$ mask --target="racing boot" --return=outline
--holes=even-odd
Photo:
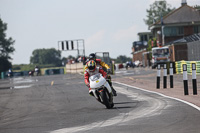
[[[117,96],[117,93],[115,89],[113,88],[111,80],[108,80],[108,82],[112,90],[113,96]]]
[[[117,96],[117,92],[116,91],[113,87],[112,85],[111,88],[112,90],[113,96]]]

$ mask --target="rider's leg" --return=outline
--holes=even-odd
[[[89,94],[90,96],[94,96],[93,91],[92,92],[91,88],[89,88]]]
[[[117,96],[117,93],[115,89],[113,88],[111,80],[111,76],[109,74],[107,78],[108,80],[109,78],[108,82],[111,87],[112,91],[114,96]]]

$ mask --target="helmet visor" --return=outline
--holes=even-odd
[[[96,58],[92,57],[94,58],[90,58],[89,60],[94,60],[95,62]]]
[[[92,71],[95,69],[95,66],[88,66],[88,68],[91,72]]]

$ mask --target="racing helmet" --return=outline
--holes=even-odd
[[[96,68],[96,62],[93,60],[92,60],[88,62],[87,65],[90,72],[94,72]]]
[[[89,56],[89,60],[94,60],[95,62],[96,58],[96,55],[93,53],[92,52]]]

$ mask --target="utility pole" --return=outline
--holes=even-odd
[[[162,46],[164,46],[165,42],[164,36],[165,38],[164,33],[164,25],[162,13],[160,13],[161,21],[161,26],[162,38]]]
[[[162,24],[162,46],[164,46],[165,42],[164,30],[164,26]]]

